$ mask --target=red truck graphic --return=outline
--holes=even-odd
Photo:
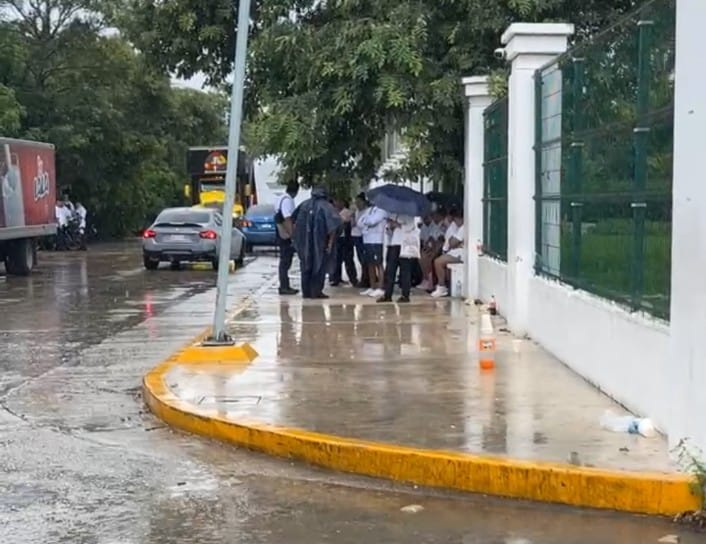
[[[0,138],[0,259],[4,261],[7,274],[29,275],[36,260],[36,238],[56,234],[55,205],[56,201],[55,151],[53,145],[37,142]]]

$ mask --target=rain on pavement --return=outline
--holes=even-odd
[[[139,248],[132,243],[97,246],[84,253],[40,254],[40,267],[31,278],[0,278],[0,543],[60,543],[95,544],[182,543],[294,544],[378,542],[383,543],[534,544],[647,543],[678,530],[665,520],[444,493],[337,474],[240,450],[171,431],[144,410],[139,391],[142,374],[202,330],[210,322],[215,282],[214,272],[189,270],[148,272],[141,268]],[[276,272],[276,260],[263,255],[231,277],[231,300],[253,291]],[[417,514],[400,511],[413,503],[424,506]],[[699,537],[682,533],[682,543],[701,542]]]

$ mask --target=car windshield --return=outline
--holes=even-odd
[[[155,222],[156,225],[173,224],[183,225],[187,224],[198,225],[206,224],[210,222],[210,216],[209,212],[184,210],[166,210],[160,214]]]
[[[275,211],[274,206],[270,205],[262,204],[264,205],[256,205],[249,208],[246,214],[246,218],[251,219],[257,217],[267,217],[271,218],[275,216]]]

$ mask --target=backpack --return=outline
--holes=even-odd
[[[282,201],[289,196],[287,194],[279,200],[279,204],[274,217],[274,221],[276,226],[277,233],[280,239],[285,240],[291,239],[289,233],[285,230],[284,225],[285,219],[281,211]]]

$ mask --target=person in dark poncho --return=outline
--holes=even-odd
[[[294,227],[293,242],[300,261],[301,273],[302,294],[303,298],[329,298],[323,292],[329,254],[335,241],[337,229],[343,225],[340,216],[328,200],[328,196],[324,188],[314,188],[311,193],[311,198],[300,204],[293,214]]]

